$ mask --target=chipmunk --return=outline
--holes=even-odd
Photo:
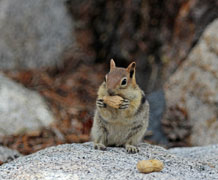
[[[139,87],[136,82],[135,75],[135,71],[136,63],[132,62],[127,68],[122,68],[116,67],[115,63],[113,59],[111,59],[110,66],[110,70],[108,74],[106,74],[104,82],[100,86],[98,92],[98,96],[96,102],[97,107],[95,112],[93,125],[91,131],[91,136],[94,142],[94,149],[105,150],[107,146],[124,146],[128,153],[134,153],[139,152],[137,145],[142,138],[145,133],[147,129],[149,118],[149,104],[147,100],[143,91]],[[103,97],[106,96],[114,96],[117,95],[123,98],[123,100],[118,109],[110,107],[104,102]]]

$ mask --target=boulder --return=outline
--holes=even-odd
[[[181,153],[182,155],[176,151],[167,150],[161,147],[147,144],[140,144],[140,152],[136,154],[128,154],[124,148],[109,148],[105,151],[95,150],[92,143],[88,142],[83,144],[66,144],[48,148],[27,156],[18,158],[13,161],[0,166],[0,178],[6,180],[12,179],[15,180],[21,179],[25,180],[42,179],[73,180],[104,179],[122,180],[131,179],[131,180],[138,179],[153,179],[166,180],[173,179],[177,180],[182,179],[206,179],[208,180],[218,178],[218,169],[216,168],[218,164],[218,158],[217,158],[210,162],[210,153],[212,152],[218,154],[218,145],[205,147],[209,151],[204,151],[201,155],[201,147],[193,149],[197,152],[197,158],[194,158],[194,152],[192,157],[184,157],[184,153]],[[145,160],[148,159],[158,159],[164,163],[164,167],[162,171],[148,174],[143,174],[138,172],[136,165],[139,160]]]
[[[186,60],[184,62],[170,78],[166,84],[164,89],[166,98],[167,110],[163,121],[165,125],[171,126],[171,132],[177,133],[179,128],[174,123],[176,120],[180,126],[180,136],[179,134],[172,136],[174,139],[178,138],[182,139],[183,138],[189,139],[191,145],[205,145],[218,143],[218,79],[218,35],[217,31],[218,27],[218,19],[217,19],[209,25],[199,41],[190,53]],[[188,125],[191,127],[189,131]],[[183,133],[181,130],[183,127]]]
[[[63,53],[68,47],[73,45],[74,40],[73,33],[73,27],[72,20],[68,14],[67,9],[65,6],[64,0],[16,0],[0,0],[0,5],[0,69],[24,69],[29,68],[50,67],[61,63]]]
[[[4,163],[9,162],[21,156],[22,156],[18,151],[10,149],[6,147],[2,146],[0,146],[0,163]]]
[[[42,127],[45,127],[54,122],[54,118],[52,114],[48,109],[48,107],[41,96],[36,92],[29,90],[25,88],[21,85],[13,81],[1,74],[0,75],[0,136],[13,134],[17,134],[30,131],[32,130],[36,130]]]

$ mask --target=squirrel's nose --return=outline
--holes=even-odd
[[[116,95],[115,94],[112,89],[108,89],[107,91],[110,96]]]

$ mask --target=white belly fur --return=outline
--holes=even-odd
[[[127,140],[128,135],[130,131],[130,125],[118,124],[114,124],[112,125],[108,125],[107,128],[108,132],[107,141],[109,142],[107,142],[109,146],[112,145],[121,146],[125,144]]]

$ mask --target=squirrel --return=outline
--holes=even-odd
[[[111,59],[110,64],[110,70],[108,74],[106,74],[104,81],[100,86],[97,94],[98,96],[96,102],[96,109],[94,117],[93,124],[91,131],[91,137],[94,142],[94,149],[105,150],[107,146],[111,146],[124,147],[128,153],[135,153],[139,152],[138,144],[143,137],[146,131],[148,126],[149,116],[149,104],[146,98],[144,93],[136,83],[135,72],[136,63],[132,62],[127,68],[123,68],[117,67],[113,59]],[[123,100],[118,109],[109,106],[104,102],[103,97],[106,96],[114,96],[117,95],[123,98]]]

